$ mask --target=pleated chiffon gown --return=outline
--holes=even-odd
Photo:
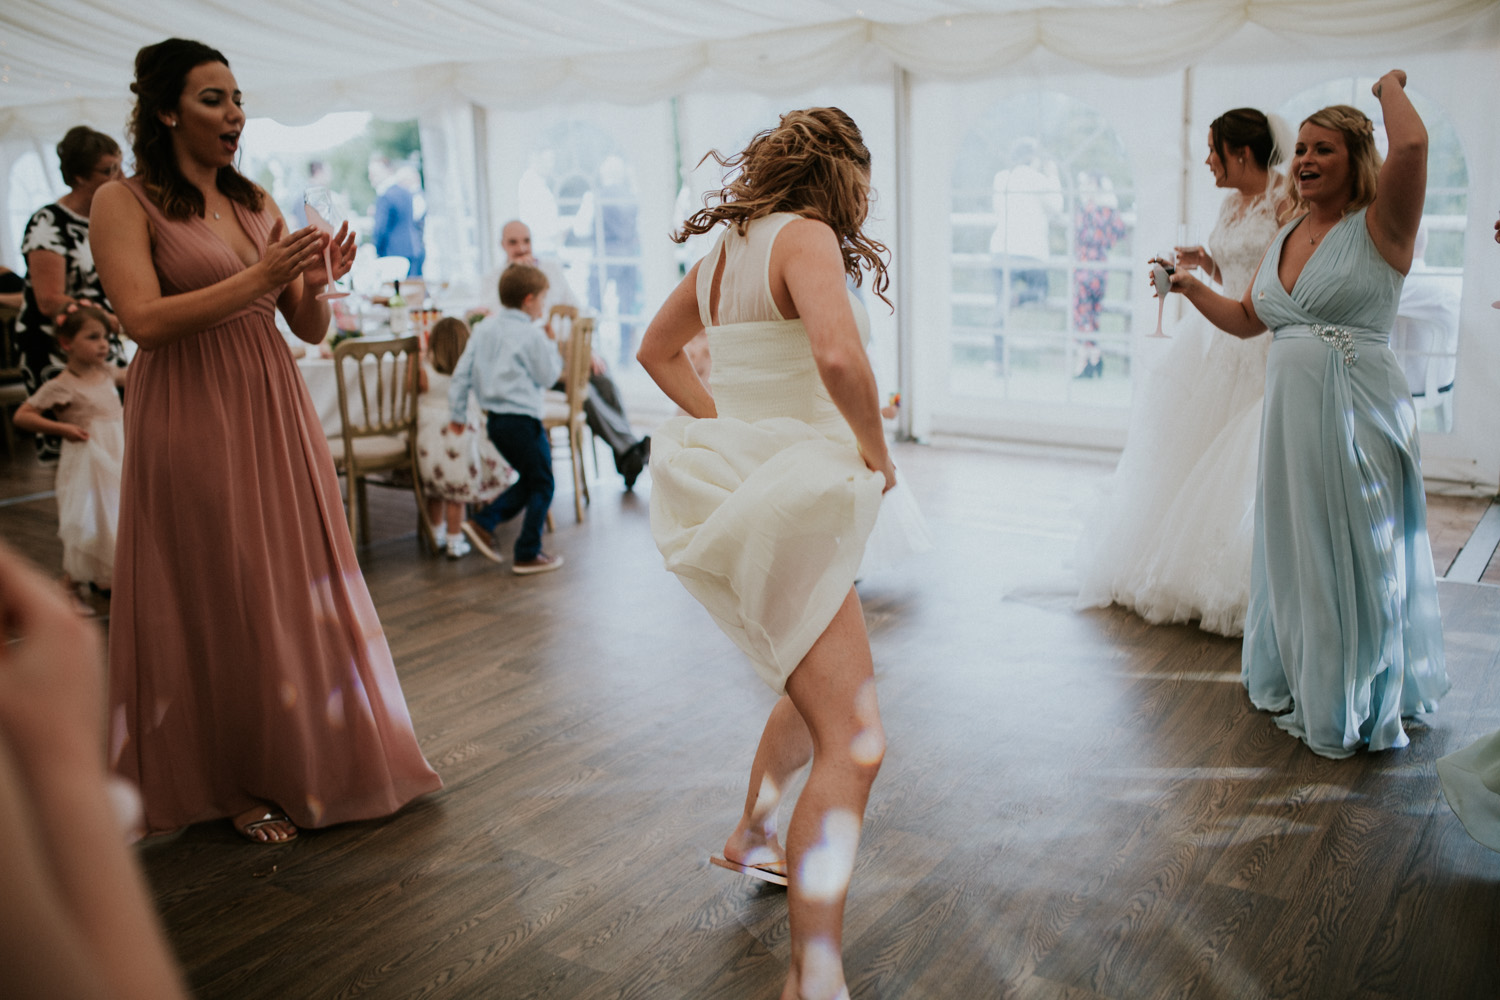
[[[778,693],[848,596],[881,507],[884,478],[864,465],[853,433],[822,384],[803,321],[783,319],[771,296],[767,275],[775,235],[797,215],[781,212],[749,222],[743,237],[728,227],[699,266],[697,297],[714,362],[710,383],[718,416],[712,419],[672,418],[652,435],[651,527],[665,564],[749,658],[761,679]],[[717,318],[709,314],[713,277],[721,254],[725,259]],[[862,339],[868,341],[868,318],[857,298],[849,296]]]
[[[278,289],[198,334],[137,355],[127,381],[126,446],[110,640],[110,749],[113,769],[141,788],[148,834],[241,813],[263,802],[278,805],[301,828],[386,816],[442,784],[419,749],[388,646],[356,559],[327,442],[301,376],[272,318]],[[168,220],[151,201],[138,178],[125,182],[146,210],[153,232],[152,258],[164,295],[210,286],[244,269],[241,259],[201,219]],[[244,231],[263,251],[274,216],[233,206]]]
[[[1433,560],[1428,539],[1416,416],[1403,371],[1388,345],[1403,278],[1385,262],[1368,234],[1363,208],[1345,217],[1326,234],[1289,293],[1277,275],[1285,241],[1301,238],[1300,219],[1283,228],[1269,249],[1253,286],[1253,303],[1260,320],[1275,333],[1268,357],[1249,607],[1242,656],[1242,679],[1255,706],[1280,714],[1275,722],[1324,757],[1346,757],[1362,746],[1377,751],[1408,745],[1402,719],[1435,710],[1448,688]]]

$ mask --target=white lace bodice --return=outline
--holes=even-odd
[[[1208,250],[1219,269],[1224,295],[1234,299],[1241,299],[1255,277],[1256,270],[1266,249],[1273,240],[1280,228],[1275,218],[1275,199],[1268,195],[1247,199],[1238,192],[1231,192],[1223,201],[1217,223],[1209,237]]]

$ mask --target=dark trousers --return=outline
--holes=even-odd
[[[640,442],[623,410],[623,406],[617,387],[607,374],[591,374],[583,406],[587,424],[595,435],[604,441],[613,453],[616,470],[620,471],[624,456]],[[560,379],[552,388],[558,391],[565,391],[564,383]]]
[[[550,442],[539,420],[533,417],[511,414],[486,413],[489,440],[520,476],[517,481],[488,505],[474,513],[473,520],[487,531],[493,532],[497,525],[524,512],[522,527],[514,548],[515,559],[519,562],[532,561],[541,551],[542,532],[554,492],[554,483]]]

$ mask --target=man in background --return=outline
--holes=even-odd
[[[371,159],[368,170],[369,179],[377,195],[373,213],[373,241],[378,257],[397,256],[406,258],[409,262],[408,277],[421,276],[425,255],[422,230],[417,220],[413,192],[401,183],[398,174],[387,157],[377,156]]]
[[[627,490],[632,489],[649,458],[649,437],[637,438],[625,413],[617,386],[609,376],[605,363],[597,354],[593,355],[589,389],[584,402],[585,417],[592,432],[610,447],[617,470],[622,476]],[[539,268],[549,280],[549,305],[565,305],[583,311],[580,301],[569,283],[561,262],[552,257],[538,257],[533,254],[531,230],[520,220],[511,220],[502,227],[500,246],[505,257],[500,269],[485,279],[486,297],[494,297],[500,273],[511,264],[525,264]]]

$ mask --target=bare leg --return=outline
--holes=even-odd
[[[787,694],[808,727],[813,748],[812,771],[795,807],[788,830],[789,902],[792,959],[781,1000],[848,1000],[842,964],[842,923],[844,906],[868,796],[884,755],[885,739],[879,715],[869,644],[858,596],[852,588],[840,610],[788,680]]]
[[[438,497],[429,497],[426,501],[428,522],[435,527],[442,520],[445,501]]]
[[[761,737],[754,760],[742,818],[724,846],[726,859],[748,865],[764,865],[784,861],[785,853],[778,838],[778,808],[786,789],[795,775],[812,757],[813,743],[806,724],[789,697],[783,696],[772,709]]]
[[[456,501],[445,501],[446,528],[450,537],[458,536],[461,531],[464,512],[464,504]]]

